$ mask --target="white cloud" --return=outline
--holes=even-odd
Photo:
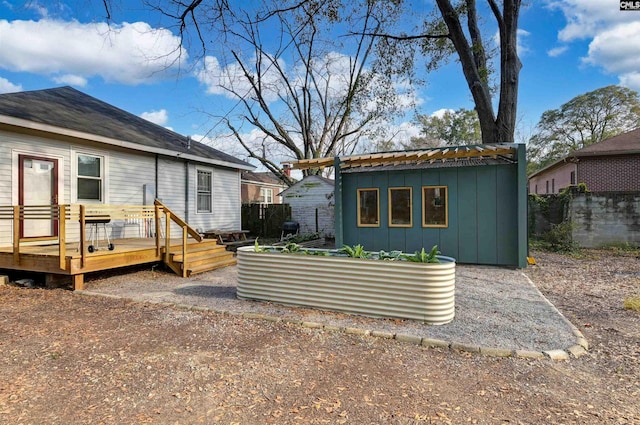
[[[598,0],[565,0],[561,2],[553,0],[548,3],[552,9],[562,10],[568,23],[558,34],[559,41],[565,43],[577,40],[589,40],[589,47],[587,55],[582,58],[583,63],[603,69],[607,72],[618,76],[621,84],[636,90],[640,89],[638,74],[640,67],[640,24],[638,12],[624,12],[619,10],[619,3],[605,2]]]
[[[76,75],[66,74],[61,76],[53,78],[53,81],[60,84],[65,84],[78,87],[85,87],[88,82],[86,78]]]
[[[431,115],[432,117],[443,118],[446,113],[452,113],[456,112],[452,109],[443,108],[433,112]]]
[[[557,57],[563,54],[564,53],[568,50],[568,46],[567,45],[563,45],[555,48],[553,48],[547,51],[548,56],[553,57]]]
[[[28,1],[24,4],[24,8],[32,10],[42,17],[47,17],[49,14],[48,10],[45,6],[40,4],[37,0],[31,0],[33,1]]]
[[[166,124],[168,120],[168,114],[166,109],[162,109],[158,111],[143,112],[140,117],[156,124],[162,126]]]
[[[38,21],[14,21],[0,20],[0,38],[2,42],[0,53],[0,67],[15,72],[28,72],[63,79],[69,76],[86,79],[98,76],[109,82],[118,82],[132,85],[151,82],[166,77],[186,61],[187,53],[179,47],[180,40],[167,29],[156,29],[143,22],[115,24],[110,26],[105,23],[93,23],[85,24],[73,21],[43,19]]]
[[[554,10],[561,10],[565,16],[567,24],[559,33],[558,37],[561,42],[568,42],[576,40],[592,38],[601,32],[609,29],[621,23],[636,21],[638,18],[638,14],[631,12],[621,12],[619,9],[619,4],[611,1],[593,0],[547,0],[548,7]]]
[[[22,85],[17,84],[17,85],[12,83],[8,80],[4,78],[0,77],[0,93],[6,93],[19,92],[23,90],[23,89]]]

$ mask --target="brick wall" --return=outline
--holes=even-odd
[[[587,185],[588,190],[593,192],[610,191],[640,191],[640,154],[636,155],[585,158],[581,158],[578,164],[578,183],[583,182]]]

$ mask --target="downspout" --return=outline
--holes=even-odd
[[[159,180],[158,176],[159,162],[159,158],[158,154],[155,154],[155,182],[154,197],[159,200]]]
[[[185,211],[185,222],[189,223],[189,169],[189,161],[185,159],[185,207],[184,205]]]

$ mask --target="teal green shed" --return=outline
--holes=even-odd
[[[502,144],[438,148],[420,151],[408,151],[335,158],[336,246],[362,244],[367,250],[397,250],[412,252],[437,245],[442,254],[456,259],[458,263],[525,267],[527,263],[527,223],[525,146],[521,144]]]
[[[315,169],[332,166],[335,170],[335,226],[336,246],[361,244],[369,251],[392,250],[412,252],[437,245],[442,254],[456,259],[458,263],[509,266],[522,268],[527,266],[527,189],[525,144],[494,144],[435,148],[413,151],[384,152],[371,154],[302,160],[290,163],[297,169]]]

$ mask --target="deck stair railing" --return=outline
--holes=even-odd
[[[160,201],[156,199],[154,203],[156,211],[155,215],[156,225],[156,229],[161,229],[161,216],[164,216],[164,223],[165,227],[164,236],[165,239],[164,244],[165,248],[164,257],[164,262],[177,274],[187,278],[188,272],[186,267],[187,259],[188,236],[190,236],[200,243],[203,239],[202,235],[195,229],[191,226]],[[170,251],[171,241],[171,221],[182,229],[182,239],[180,245],[180,249],[182,253],[183,266],[181,267],[171,261],[171,255]],[[156,241],[157,255],[160,256],[160,232],[156,232]]]

